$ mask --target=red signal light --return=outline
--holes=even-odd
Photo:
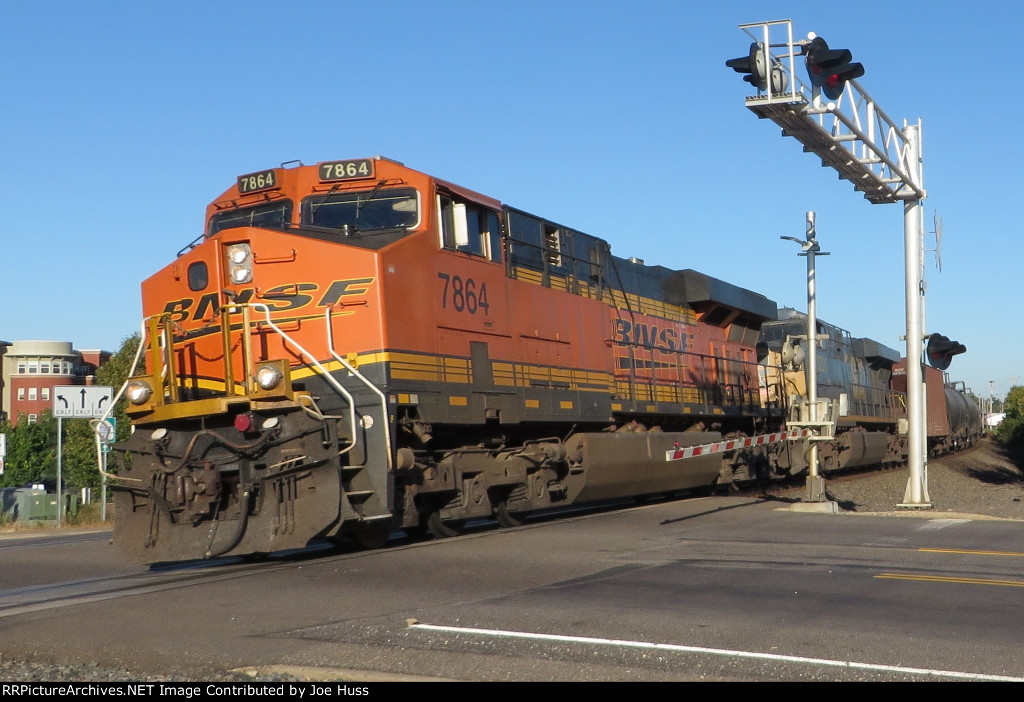
[[[928,338],[926,353],[928,364],[940,370],[946,370],[950,365],[953,356],[967,352],[966,347],[957,341],[951,340],[946,336],[939,334],[931,334]]]
[[[819,88],[828,99],[835,100],[841,96],[848,81],[864,75],[864,65],[852,61],[852,53],[846,49],[830,49],[824,39],[816,36],[808,45],[804,46],[805,64],[812,86]]]

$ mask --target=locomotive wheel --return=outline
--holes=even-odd
[[[430,513],[427,519],[427,524],[430,532],[436,538],[448,538],[461,535],[465,523],[464,520],[455,520],[443,521],[440,515],[440,512],[435,510]]]
[[[495,506],[495,517],[499,525],[504,528],[509,528],[521,526],[525,521],[522,515],[511,512],[508,507],[507,501],[502,500]]]

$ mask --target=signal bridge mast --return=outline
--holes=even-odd
[[[848,182],[872,204],[904,203],[908,444],[910,476],[902,507],[931,507],[927,491],[926,456],[927,450],[923,366],[923,308],[924,288],[919,264],[922,253],[922,201],[927,196],[923,184],[920,132],[922,123],[896,125],[855,80],[865,74],[863,65],[853,62],[850,50],[830,48],[825,40],[811,32],[806,39],[794,40],[791,19],[739,25],[752,40],[747,56],[727,61],[726,66],[745,74],[744,79],[758,90],[744,104],[761,119],[768,118],[781,127],[783,136],[793,137]],[[804,65],[804,72],[797,73],[798,58]],[[806,72],[806,81],[799,76]]]

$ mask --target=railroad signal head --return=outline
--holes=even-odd
[[[726,61],[726,66],[733,69],[739,73],[745,73],[743,80],[755,86],[758,90],[763,91],[767,89],[768,72],[764,60],[764,53],[757,42],[751,44],[748,55]]]
[[[957,341],[950,340],[947,336],[932,333],[929,337],[926,354],[929,365],[940,370],[946,370],[950,365],[953,356],[959,354],[966,352],[966,347]]]
[[[770,79],[772,93],[784,92],[788,87],[788,78],[778,65],[774,65],[764,46],[754,41],[750,46],[748,55],[726,61],[726,66],[740,73],[745,73],[743,80],[753,85],[760,91],[767,91]]]
[[[847,49],[830,49],[824,39],[816,36],[804,49],[806,69],[812,86],[819,88],[829,100],[836,100],[841,96],[848,81],[864,75],[864,65],[852,61],[852,53]]]
[[[806,356],[804,346],[799,343],[794,344],[788,335],[783,344],[781,352],[781,358],[784,369],[796,371],[801,370]]]

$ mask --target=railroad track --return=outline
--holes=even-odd
[[[300,567],[303,561],[311,559],[360,557],[365,551],[325,543],[301,550],[270,555],[262,559],[227,558],[171,564],[159,564],[138,572],[0,590],[0,618],[106,600],[110,600],[222,580],[245,577],[252,572],[264,573]],[[715,491],[706,490],[653,495],[538,512],[529,516],[522,529],[660,502],[692,499],[703,496],[714,496]],[[766,497],[799,501],[805,484],[806,475],[798,475],[786,481],[749,485],[734,489],[723,488],[716,494],[755,498]],[[905,465],[879,467],[826,476],[828,484],[844,484],[872,477],[907,470]],[[423,536],[413,536],[396,530],[385,548],[416,547],[449,540]],[[461,538],[486,535],[501,530],[495,521],[482,519],[468,522]],[[81,543],[108,539],[110,534],[68,534],[48,538],[49,545]],[[35,547],[39,541],[34,538],[0,540],[0,552]],[[979,447],[975,446],[963,452],[931,460],[940,465],[944,458],[963,458],[971,456]]]
[[[308,549],[300,553],[287,555],[259,563],[237,559],[222,559],[214,561],[157,566],[133,573],[65,581],[42,585],[34,585],[0,590],[0,619],[40,611],[61,608],[184,587],[192,585],[243,577],[254,571],[265,573],[269,570],[296,568],[298,562],[316,556],[319,550]],[[31,548],[32,544],[21,544],[20,548]],[[65,537],[57,537],[58,542]]]

